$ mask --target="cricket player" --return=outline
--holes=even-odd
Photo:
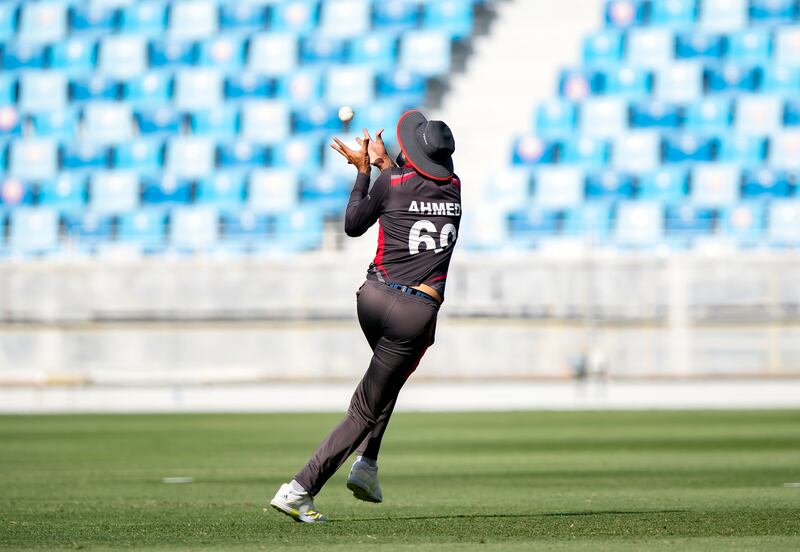
[[[282,485],[270,503],[273,507],[300,522],[323,523],[328,519],[314,507],[313,500],[328,480],[354,451],[358,455],[348,476],[347,485],[357,499],[377,503],[383,501],[377,474],[377,461],[381,442],[401,388],[416,368],[428,347],[433,344],[438,311],[443,300],[449,264],[458,233],[461,215],[460,182],[454,173],[452,155],[456,146],[450,128],[442,121],[428,121],[421,112],[414,110],[405,113],[398,122],[397,137],[402,152],[395,164],[388,155],[379,130],[373,141],[365,128],[363,139],[357,138],[361,150],[352,150],[336,138],[331,147],[345,157],[358,171],[345,215],[345,231],[348,236],[360,236],[377,221],[379,225],[377,253],[368,270],[366,280],[356,293],[359,322],[373,353],[370,364],[354,394],[345,417],[323,441],[309,461],[289,483]],[[371,164],[377,166],[382,172],[370,189]]]

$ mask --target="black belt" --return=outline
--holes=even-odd
[[[390,288],[398,290],[405,293],[426,299],[438,304],[438,300],[432,296],[424,292],[406,285],[389,282],[383,282]]]

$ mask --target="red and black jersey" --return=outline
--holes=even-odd
[[[410,166],[384,170],[369,190],[370,176],[359,173],[348,203],[345,220],[345,232],[350,236],[360,236],[378,220],[379,232],[377,253],[368,270],[367,278],[413,286],[424,284],[430,286],[443,296],[447,274],[454,246],[457,240],[461,216],[460,182],[456,176],[444,181],[427,179]]]

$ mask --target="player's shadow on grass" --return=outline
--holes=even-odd
[[[503,518],[532,518],[555,517],[582,516],[605,516],[680,513],[688,512],[688,510],[678,509],[666,509],[662,510],[652,510],[618,511],[614,510],[602,511],[564,512],[553,512],[534,514],[466,514],[444,515],[418,516],[407,516],[372,518],[357,518],[332,520],[328,523],[342,523],[376,521],[396,521],[400,520],[405,521],[440,519],[480,519]]]

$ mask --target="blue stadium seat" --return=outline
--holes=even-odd
[[[0,210],[7,209],[13,209],[23,205],[32,205],[34,195],[33,190],[31,185],[17,178],[8,178],[0,182]]]
[[[587,237],[597,242],[603,243],[607,241],[612,229],[612,214],[613,210],[610,204],[603,202],[591,202],[566,211],[563,224],[563,233],[567,236],[578,236]]]
[[[171,246],[179,251],[196,252],[204,252],[213,249],[219,239],[220,232],[219,223],[219,215],[216,208],[208,206],[181,206],[173,209],[171,214],[169,240]]]
[[[298,203],[299,193],[299,177],[296,171],[289,169],[259,169],[252,172],[249,178],[247,201],[248,208],[257,213],[275,213],[294,209]]]
[[[161,136],[166,137],[174,134],[178,134],[181,128],[182,118],[179,113],[172,109],[164,107],[148,110],[136,110],[135,119],[138,131],[143,136]]]
[[[301,185],[300,192],[301,204],[318,208],[325,216],[337,216],[345,210],[352,187],[352,179],[337,173],[326,172],[316,177],[306,177]]]
[[[795,174],[761,168],[760,169],[748,171],[744,174],[742,188],[742,197],[747,199],[764,198],[787,198],[791,196],[797,188],[797,180]]]
[[[39,185],[38,196],[38,204],[44,206],[51,207],[61,212],[80,211],[84,209],[87,203],[86,180],[83,175],[62,172],[54,179],[44,181]]]
[[[162,73],[150,72],[126,81],[123,88],[123,95],[124,99],[136,107],[143,107],[152,108],[158,106],[164,106],[170,101],[172,90],[172,80],[170,74]]]
[[[283,211],[275,217],[275,237],[277,246],[281,251],[298,252],[318,249],[321,244],[324,219],[321,211],[308,205],[289,211]]]
[[[270,28],[275,31],[280,32],[290,32],[294,34],[309,34],[317,27],[318,19],[318,0],[287,0],[272,5],[270,12]]]
[[[614,142],[611,155],[611,165],[616,169],[626,172],[632,172],[636,173],[654,171],[661,162],[661,146],[658,133],[653,131],[634,131],[619,137]]]
[[[368,0],[327,0],[322,3],[318,32],[326,37],[333,38],[355,38],[370,31],[370,11],[372,2]]]
[[[611,138],[626,133],[628,126],[628,105],[623,99],[612,97],[598,97],[585,100],[580,107],[579,129],[582,134],[591,138]]]
[[[43,46],[21,43],[10,42],[3,45],[2,52],[2,64],[3,72],[10,71],[15,71],[25,69],[44,69],[47,53],[47,49]]]
[[[265,6],[255,2],[237,2],[235,3],[223,3],[220,18],[220,25],[222,29],[233,31],[254,31],[264,27],[267,22]]]
[[[768,93],[774,93],[788,95],[800,93],[800,68],[777,65],[768,65],[764,67],[762,74],[761,91]]]
[[[178,66],[192,65],[196,62],[198,55],[197,49],[195,44],[190,42],[183,42],[172,40],[159,40],[150,42],[148,50],[149,60],[151,67],[155,69]]]
[[[651,128],[674,129],[679,128],[683,123],[683,115],[680,106],[668,103],[655,101],[636,103],[631,106],[630,117],[630,127],[633,129],[647,129]]]
[[[95,76],[72,79],[69,84],[69,91],[70,99],[74,102],[82,102],[98,100],[107,100],[112,101],[117,99],[119,95],[120,86],[117,81],[100,76]]]
[[[598,94],[604,91],[604,75],[599,72],[589,70],[573,69],[566,69],[561,72],[558,85],[559,95],[573,101],[580,101],[594,94]]]
[[[391,97],[399,101],[408,101],[417,105],[422,97],[424,97],[426,84],[424,78],[408,71],[401,70],[390,72],[377,75],[377,91],[379,96],[386,97]]]
[[[645,2],[638,0],[611,0],[606,3],[605,16],[605,20],[608,25],[621,28],[631,27],[645,22],[646,18],[646,7]]]
[[[630,97],[634,98],[648,96],[653,88],[653,74],[648,70],[626,66],[620,66],[618,67],[613,67],[604,73],[604,89],[605,93],[617,96]]]
[[[161,0],[143,0],[127,6],[122,10],[121,17],[121,29],[126,32],[135,33],[142,36],[155,37],[163,35],[166,25],[167,16],[166,3]]]
[[[800,201],[794,200],[775,200],[769,206],[767,233],[770,241],[776,244],[795,247],[800,246]]]
[[[665,28],[634,28],[628,31],[626,45],[626,59],[629,64],[636,67],[655,68],[663,67],[674,60],[674,37],[671,31]]]
[[[408,110],[410,106],[401,100],[378,100],[360,108],[350,125],[352,129],[367,128],[372,131],[376,131],[382,128],[387,129],[384,138],[388,145],[394,142],[392,130],[403,113]]]
[[[108,8],[98,7],[89,3],[74,5],[70,8],[70,29],[72,33],[83,33],[93,35],[104,35],[112,32],[116,24],[116,11]]]
[[[703,0],[700,12],[699,24],[701,28],[709,31],[722,32],[736,31],[746,26],[748,18],[748,0]]]
[[[473,25],[473,0],[441,0],[436,2],[427,2],[424,7],[423,22],[424,27],[446,32],[454,39],[459,40],[471,34]]]
[[[79,143],[68,143],[62,146],[61,151],[61,164],[64,169],[76,171],[91,171],[108,168],[109,158],[109,150],[103,146],[86,142]]]
[[[249,98],[265,98],[273,96],[274,92],[274,87],[272,81],[269,77],[248,72],[243,72],[232,75],[227,75],[225,83],[225,97],[229,100],[237,100]]]
[[[426,77],[437,77],[445,74],[450,70],[451,62],[451,44],[449,36],[439,31],[409,31],[401,38],[399,56],[399,67]]]
[[[692,103],[687,106],[685,126],[688,132],[707,134],[712,133],[719,134],[723,134],[727,133],[733,121],[731,105],[731,101],[726,98],[712,98],[706,97],[699,101]]]
[[[58,42],[52,45],[50,49],[50,68],[59,70],[69,75],[76,75],[87,74],[93,72],[96,64],[96,44],[94,40],[86,37],[71,37],[66,40]]]
[[[773,167],[779,169],[800,169],[800,131],[794,130],[788,130],[777,133],[771,138],[769,148],[769,164]]]
[[[18,5],[7,2],[0,3],[0,41],[5,41],[12,37],[16,32],[16,21],[18,10]]]
[[[691,32],[677,34],[676,41],[676,58],[681,59],[692,59],[701,58],[711,60],[718,60],[726,54],[727,42],[725,35]]]
[[[57,42],[65,37],[67,28],[66,3],[55,1],[41,1],[37,2],[25,2],[21,5],[17,32],[19,40],[24,43],[46,43]]]
[[[0,139],[4,139],[21,136],[22,132],[22,117],[18,110],[12,106],[4,106],[0,108]],[[4,149],[5,144],[4,141],[0,141],[0,150]]]
[[[800,126],[800,101],[792,99],[785,102],[782,119],[783,125],[787,127],[795,127]]]
[[[129,105],[121,102],[94,102],[86,105],[83,114],[83,119],[81,127],[83,139],[88,143],[105,144],[117,144],[131,139],[133,135],[131,110]]]
[[[162,249],[166,241],[167,223],[167,215],[163,209],[149,207],[120,215],[118,221],[117,240],[121,243],[138,245],[145,252],[156,252]]]
[[[21,179],[34,181],[50,179],[56,176],[58,165],[56,143],[50,139],[30,138],[24,138],[13,142],[10,149],[8,173]]]
[[[172,137],[168,143],[165,160],[165,172],[180,178],[201,178],[206,176],[214,169],[215,161],[214,149],[215,145],[213,141],[205,137],[188,136]]]
[[[714,138],[705,138],[689,134],[678,136],[664,138],[664,161],[667,163],[680,163],[689,161],[700,162],[705,162],[714,160],[715,152],[717,148],[717,140]]]
[[[661,203],[652,201],[623,201],[616,207],[616,224],[614,230],[614,238],[619,245],[629,247],[647,247],[656,245],[664,239],[664,210]]]
[[[664,203],[676,203],[682,200],[688,193],[688,182],[687,171],[683,169],[669,168],[660,168],[655,171],[643,174],[639,180],[639,186],[637,194],[638,198],[644,200],[655,200]]]
[[[325,99],[328,104],[333,106],[350,105],[356,107],[370,103],[374,99],[375,83],[375,76],[372,70],[367,67],[347,66],[330,67],[325,74]]]
[[[223,81],[222,74],[215,68],[191,68],[178,71],[175,78],[174,101],[176,107],[180,110],[189,111],[215,108],[222,104],[223,96]]]
[[[784,65],[794,67],[800,66],[800,26],[788,26],[784,27],[780,27],[775,30],[774,41],[774,61],[779,66]]]
[[[703,93],[703,68],[699,63],[691,61],[683,61],[672,64],[659,70],[656,77],[654,93],[657,99],[668,102],[687,103],[699,100]]]
[[[19,108],[24,111],[30,112],[53,111],[63,109],[67,101],[67,82],[64,74],[54,71],[36,71],[23,73],[19,81]]]
[[[337,109],[323,104],[317,104],[294,112],[294,129],[298,132],[304,133],[317,131],[329,133],[335,133],[341,131],[343,126],[339,119]],[[361,128],[357,126],[353,128]]]
[[[609,158],[609,148],[607,142],[599,140],[582,137],[583,138],[567,139],[562,142],[559,154],[559,161],[566,164],[582,166],[583,167],[597,167],[606,164]]]
[[[746,135],[767,135],[778,131],[782,125],[784,108],[782,100],[776,96],[758,95],[744,95],[737,98],[736,106],[735,127],[737,131]]]
[[[224,104],[219,107],[212,109],[195,112],[190,115],[190,124],[193,134],[208,135],[217,141],[232,140],[238,134],[239,120],[238,112],[233,105]]]
[[[529,249],[535,246],[543,240],[556,234],[561,224],[561,212],[534,206],[525,210],[513,212],[508,216],[508,229],[509,235],[508,242],[519,248]]]
[[[374,13],[373,16],[373,26],[380,32],[397,32],[406,31],[418,27],[419,21],[419,6],[413,2],[408,0],[385,0],[373,4]]]
[[[710,93],[715,93],[734,92],[738,93],[755,91],[759,84],[761,77],[761,72],[759,66],[749,67],[731,64],[729,64],[719,67],[714,67],[706,69],[706,77],[708,89]]]
[[[216,37],[200,44],[199,61],[201,65],[215,67],[223,70],[227,73],[232,73],[237,71],[243,66],[245,57],[244,45],[240,38],[230,35]]]
[[[623,39],[621,33],[613,30],[606,30],[589,35],[584,39],[583,46],[583,61],[587,64],[597,66],[604,64],[618,64],[622,58],[623,50]]]
[[[562,209],[578,206],[584,199],[584,174],[580,168],[564,166],[552,166],[538,168],[534,175],[534,204],[545,209]]]
[[[301,63],[305,66],[316,64],[323,66],[334,64],[341,64],[345,62],[346,50],[344,40],[317,35],[311,35],[302,41],[300,56]]]
[[[112,35],[103,38],[100,42],[98,72],[116,79],[125,79],[137,76],[144,72],[148,68],[147,45],[143,36],[135,35]]]
[[[742,203],[727,209],[722,210],[719,216],[719,225],[724,235],[734,238],[739,244],[747,246],[753,246],[759,244],[763,239],[765,223],[764,210],[763,205],[759,203]]]
[[[681,27],[687,27],[691,25],[696,21],[697,15],[697,0],[652,0],[651,5],[650,22],[654,25],[660,26]]]
[[[172,0],[170,4],[168,27],[168,34],[171,39],[182,41],[199,40],[213,36],[218,31],[218,3],[213,0]]]
[[[587,199],[593,201],[600,200],[605,201],[630,199],[634,196],[635,188],[634,179],[630,176],[620,172],[608,170],[602,170],[602,171],[589,174],[586,179],[585,186],[585,194]]]
[[[727,134],[722,136],[720,140],[717,160],[723,162],[735,162],[745,165],[762,165],[766,158],[766,139],[759,137]]]
[[[128,169],[135,170],[143,174],[154,174],[160,171],[163,163],[163,143],[157,139],[146,139],[143,138],[119,144],[113,151],[112,165],[115,169],[128,170]]]
[[[262,243],[271,238],[272,220],[269,215],[261,214],[246,210],[224,211],[221,216],[221,221],[222,231],[221,240],[223,243],[239,245],[247,248],[251,248],[256,244]]]
[[[570,102],[558,100],[554,100],[543,103],[537,107],[536,114],[535,130],[541,137],[550,138],[565,136],[569,136],[573,133],[576,126],[577,117],[575,105]]]
[[[92,174],[90,180],[89,206],[92,211],[104,214],[115,214],[133,210],[139,206],[140,196],[140,184],[137,176],[134,172],[112,171],[99,171]]]
[[[186,205],[192,202],[193,196],[193,186],[191,181],[183,178],[179,178],[169,174],[165,174],[162,178],[145,178],[143,182],[142,196],[141,196],[143,203],[154,205]]]
[[[59,227],[58,215],[55,210],[45,207],[31,208],[25,207],[14,209],[10,214],[8,244],[12,253],[26,255],[52,253],[56,248],[58,243]]]
[[[244,175],[239,172],[218,172],[211,176],[201,179],[198,184],[196,198],[199,203],[232,210],[241,208],[243,204],[245,193]]]
[[[792,0],[751,0],[750,7],[750,17],[754,22],[763,23],[784,24],[793,22],[797,16],[797,3]]]
[[[267,148],[262,145],[250,142],[242,141],[226,143],[219,144],[218,151],[219,166],[222,168],[233,169],[245,169],[263,166],[267,164],[269,157]]]
[[[717,163],[713,164],[698,164],[693,167],[691,175],[691,202],[695,205],[705,207],[728,207],[734,204],[739,200],[742,175],[741,167],[736,164],[726,164]]]
[[[531,165],[550,164],[555,162],[558,148],[557,143],[545,141],[533,136],[527,136],[516,139],[514,143],[512,157],[512,164],[519,165]]]
[[[511,209],[515,209],[524,204],[529,204],[532,197],[532,175],[530,170],[526,168],[508,168],[493,174],[487,184],[487,191],[493,199],[493,203],[498,203],[504,207]]]
[[[109,243],[112,239],[114,228],[114,220],[111,216],[92,211],[88,211],[83,213],[73,212],[62,215],[62,219],[64,230],[64,235],[70,247],[83,251],[95,251],[100,244]]]
[[[730,59],[738,63],[765,63],[771,55],[771,37],[769,32],[764,29],[755,29],[751,28],[737,33],[733,33],[730,37],[728,47],[728,55]]]
[[[321,163],[321,146],[320,139],[314,135],[295,135],[287,141],[280,144],[275,148],[273,160],[273,166],[280,168],[292,168],[302,173],[315,174],[318,170]]]
[[[251,39],[248,52],[247,69],[255,73],[271,76],[285,76],[296,70],[299,60],[298,38],[293,34],[285,33],[255,34]]]
[[[16,103],[16,80],[12,77],[8,75],[0,74],[0,105],[7,105]]]
[[[714,231],[716,222],[716,212],[712,209],[689,204],[667,206],[665,214],[665,228],[667,236],[673,245],[682,246],[691,244],[691,240],[699,237],[711,235]]]
[[[374,69],[384,69],[388,67],[394,66],[397,57],[398,43],[398,37],[392,34],[386,34],[372,33],[353,38],[350,45],[349,54],[349,62],[360,65],[370,66]]]
[[[278,80],[276,97],[287,100],[294,106],[300,106],[318,103],[322,97],[322,75],[319,69],[301,69]]]

